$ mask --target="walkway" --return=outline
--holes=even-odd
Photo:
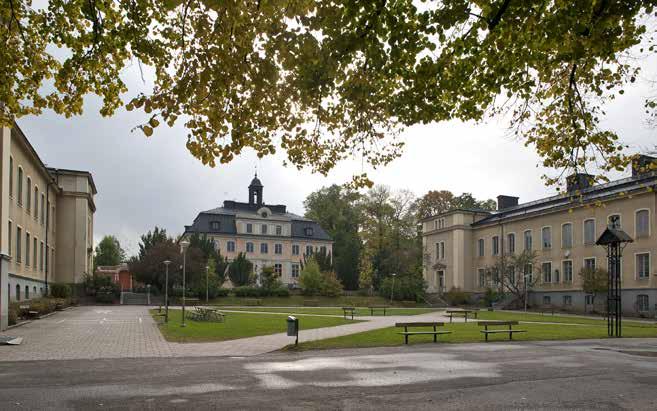
[[[256,355],[278,350],[295,341],[284,333],[209,343],[181,343],[167,342],[162,336],[155,322],[149,314],[147,306],[97,306],[93,307],[77,307],[5,332],[3,334],[24,338],[20,346],[0,346],[0,361],[47,360],[114,358],[179,357],[231,356],[238,357]],[[300,342],[319,340],[392,326],[395,322],[408,320],[408,316],[355,317],[367,321],[333,327],[304,330],[301,322]],[[448,319],[439,313],[428,313],[411,317],[416,321],[445,321]]]

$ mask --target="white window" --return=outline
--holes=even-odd
[[[276,235],[280,236],[281,234],[282,236],[282,227],[281,225],[277,225],[276,228]]]
[[[650,235],[650,221],[649,210],[639,210],[636,212],[635,221],[636,237],[646,237]]]
[[[564,282],[570,283],[573,279],[573,265],[572,261],[568,260],[562,262],[562,266],[563,276]]]
[[[313,254],[313,247],[311,245],[307,245],[305,249],[305,255],[309,256]]]
[[[436,259],[444,259],[445,257],[445,243],[443,242],[439,242],[437,243],[436,244]]]
[[[261,234],[267,234],[268,230],[268,226],[266,224],[262,224],[264,225],[261,225]]]
[[[546,283],[551,283],[552,281],[552,272],[551,263],[549,262],[544,262],[542,265],[543,282]]]
[[[253,231],[253,225],[251,223],[247,223],[246,226],[246,232],[248,233],[252,233]]]
[[[278,263],[274,264],[274,273],[279,276],[283,275],[282,274],[282,264]]]
[[[562,225],[562,248],[568,249],[573,247],[573,227],[571,223],[567,223]]]
[[[595,243],[596,239],[595,220],[593,219],[588,219],[584,221],[584,241],[585,245],[592,245]]]
[[[647,295],[637,295],[637,300],[636,306],[637,304],[637,310],[640,312],[648,312],[649,310],[649,296]]]
[[[275,244],[275,254],[282,254],[282,244]]]
[[[291,274],[293,278],[299,278],[300,268],[299,264],[292,264],[291,268],[292,273]]]
[[[478,256],[484,256],[484,239],[479,239],[478,242]]]
[[[572,296],[568,295],[564,295],[563,298],[563,305],[566,306],[571,306],[572,304]]]
[[[525,251],[531,251],[532,249],[532,231],[530,230],[526,230],[524,233],[524,247]]]
[[[246,245],[246,252],[249,253],[253,253],[254,251],[254,244],[251,242],[247,242]]]
[[[492,255],[499,255],[499,238],[498,236],[494,236],[492,239]]]
[[[551,236],[551,228],[549,227],[543,227],[542,230],[542,245],[543,249],[550,249],[552,245]]]
[[[637,278],[641,279],[645,279],[649,278],[650,272],[650,253],[637,253],[636,256],[636,265],[635,263],[636,270],[636,274]]]
[[[621,229],[621,216],[617,214],[613,214],[608,217],[608,227],[612,229]]]
[[[297,244],[293,245],[292,246],[292,254],[295,255],[299,255],[300,251],[300,249],[299,245],[295,245]]]
[[[593,271],[596,269],[596,261],[595,257],[590,257],[592,258],[585,258],[584,261],[584,268],[588,270]]]
[[[507,235],[508,241],[508,250],[510,254],[516,253],[515,252],[515,234],[513,233],[511,233]]]

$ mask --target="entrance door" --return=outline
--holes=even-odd
[[[437,273],[438,289],[440,293],[444,292],[445,290],[445,278],[444,271],[442,270],[438,270]]]

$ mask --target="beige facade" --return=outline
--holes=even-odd
[[[254,178],[249,187],[249,203],[226,201],[222,207],[200,213],[192,225],[185,228],[185,236],[188,237],[196,233],[214,241],[216,249],[230,260],[234,259],[240,253],[245,253],[247,259],[253,263],[257,275],[264,266],[271,266],[279,273],[284,284],[293,285],[297,283],[304,255],[319,252],[332,254],[332,240],[328,235],[316,222],[288,212],[285,205],[267,205],[262,200],[262,186],[258,178]]]
[[[71,219],[66,218],[74,207],[69,200],[70,194],[63,176],[47,168],[18,126],[11,128],[2,128],[0,151],[0,171],[1,175],[0,194],[0,249],[3,256],[0,281],[0,330],[6,327],[8,301],[28,299],[46,294],[50,282],[78,282],[81,274],[87,270],[86,264],[82,270],[74,270],[69,263],[77,254],[84,253],[92,245],[78,242],[74,234],[75,226],[88,221],[93,231],[93,196],[95,188],[85,202],[91,205],[84,216],[76,211]],[[85,172],[70,171],[69,174],[84,175],[84,180],[93,186],[91,175]]]
[[[431,292],[442,292],[455,287],[473,293],[483,293],[488,287],[500,286],[492,269],[503,258],[528,250],[535,252],[534,267],[528,268],[526,273],[514,273],[515,281],[524,281],[524,275],[530,273],[538,278],[532,289],[530,301],[535,304],[550,304],[576,310],[586,310],[593,299],[583,293],[579,273],[586,265],[607,268],[606,250],[594,243],[605,229],[611,224],[629,234],[634,240],[623,251],[622,269],[623,306],[625,311],[654,313],[657,302],[657,273],[654,262],[657,252],[655,213],[657,209],[657,173],[636,173],[631,177],[599,186],[587,187],[571,191],[569,195],[561,195],[525,204],[517,204],[517,197],[500,196],[497,212],[486,212],[479,210],[454,210],[422,221],[424,257],[424,276]]]

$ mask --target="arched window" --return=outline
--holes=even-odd
[[[17,301],[20,301],[21,298],[20,297],[21,289],[20,291],[20,286],[18,283],[16,286],[16,296],[15,296]]]
[[[29,213],[31,210],[31,201],[30,188],[32,185],[32,181],[30,177],[28,177],[27,180],[26,200],[26,208]]]
[[[573,243],[573,239],[572,235],[573,235],[572,225],[571,223],[567,223],[562,225],[562,248],[563,248],[567,249],[572,248]]]
[[[38,199],[39,191],[37,186],[35,186],[34,189],[34,219],[37,220],[38,218],[38,209],[39,211]]]
[[[25,299],[29,299],[30,298],[29,295],[29,286],[26,285],[25,288]]]
[[[635,224],[636,230],[636,237],[646,237],[650,235],[650,225],[649,210],[640,210],[636,212]]]
[[[17,201],[19,205],[22,205],[23,201],[22,195],[23,193],[23,171],[22,167],[18,167],[18,171],[17,192]]]

